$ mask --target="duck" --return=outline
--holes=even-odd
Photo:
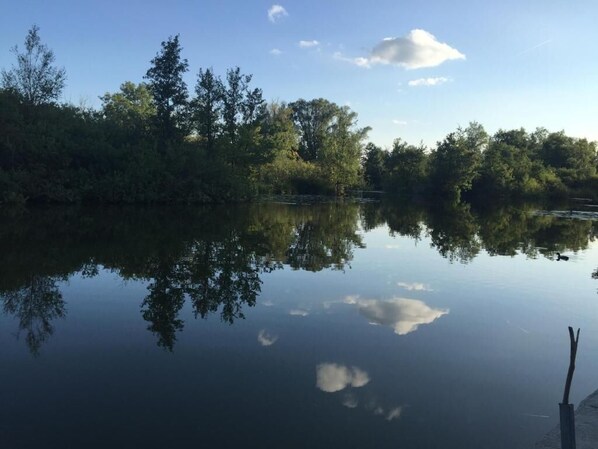
[[[558,252],[556,253],[557,257],[556,261],[568,261],[570,257],[562,255]]]

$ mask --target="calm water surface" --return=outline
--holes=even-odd
[[[412,205],[354,204],[283,205],[259,204],[250,206],[162,209],[111,208],[90,210],[56,208],[2,213],[0,226],[0,448],[238,448],[528,448],[555,424],[568,362],[568,325],[582,327],[578,363],[571,396],[575,404],[598,387],[598,280],[591,278],[598,265],[598,222],[540,215],[525,206],[477,212],[465,205],[427,208]],[[568,261],[556,261],[556,251],[570,256]]]

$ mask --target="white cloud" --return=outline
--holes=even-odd
[[[388,326],[392,327],[397,335],[405,335],[418,329],[419,325],[430,324],[440,317],[449,313],[449,309],[437,309],[427,306],[423,301],[419,300],[403,298],[395,298],[387,300],[358,300],[357,302],[360,313],[372,323]]]
[[[369,58],[372,63],[389,64],[399,65],[408,69],[413,69],[437,66],[448,60],[452,60],[465,59],[465,55],[454,48],[445,43],[439,42],[433,34],[421,29],[414,29],[407,34],[407,36],[398,38],[386,38],[373,49]]]
[[[356,388],[362,387],[369,383],[370,379],[368,373],[356,367],[349,367],[333,363],[323,363],[316,366],[316,385],[320,390],[330,393],[340,391],[350,386]]]
[[[281,55],[283,53],[280,49],[276,48],[274,48],[270,50],[269,53],[276,56]]]
[[[400,125],[402,126],[407,125],[407,121],[396,119],[394,119],[392,120],[393,124]],[[386,245],[385,247],[388,249],[398,249],[399,247],[399,245]]]
[[[435,86],[443,84],[450,81],[449,78],[443,77],[434,77],[432,78],[421,78],[409,81],[408,85],[412,87],[425,86]]]
[[[302,48],[310,48],[319,46],[319,41],[315,40],[301,40],[298,45]]]
[[[259,343],[263,346],[270,346],[274,344],[278,339],[278,336],[269,334],[265,329],[263,329],[259,331],[257,339]]]
[[[282,6],[277,4],[273,4],[268,10],[268,19],[273,23],[275,23],[279,18],[284,17],[289,15],[285,8]]]
[[[367,57],[348,58],[337,52],[333,57],[363,67],[369,67],[376,64],[395,65],[408,69],[414,69],[438,66],[448,60],[458,60],[467,58],[461,52],[445,43],[438,41],[434,35],[422,29],[413,29],[405,37],[387,37],[375,46]]]
[[[304,317],[309,315],[309,312],[305,310],[299,309],[293,309],[289,311],[289,315],[294,316],[299,316]]]
[[[398,282],[397,284],[398,286],[410,291],[433,291],[433,289],[427,284],[420,283],[414,282],[415,283]]]

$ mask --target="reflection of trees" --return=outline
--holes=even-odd
[[[431,239],[431,246],[437,249],[440,254],[451,261],[459,261],[463,263],[467,263],[475,258],[481,249],[481,243],[477,234],[479,230],[478,224],[470,210],[470,205],[466,203],[454,203],[430,208],[428,222],[429,235]]]
[[[289,265],[293,268],[315,271],[330,267],[341,269],[353,256],[353,248],[361,245],[361,237],[357,234],[359,206],[355,205],[327,204],[307,208],[259,204],[250,206],[214,207],[170,210],[109,208],[99,211],[74,211],[56,208],[5,220],[0,216],[0,244],[11,250],[5,259],[0,260],[0,292],[4,291],[5,311],[19,316],[22,329],[31,329],[32,350],[36,351],[52,331],[51,321],[65,313],[58,288],[50,289],[57,275],[67,277],[77,272],[84,277],[96,276],[101,267],[110,269],[125,279],[148,281],[148,293],[141,303],[141,313],[150,331],[156,335],[160,346],[172,349],[185,322],[179,316],[186,300],[190,301],[195,317],[205,318],[217,312],[224,322],[233,323],[235,319],[244,318],[243,308],[254,306],[261,289],[261,275]],[[32,277],[37,280],[32,287],[28,283]]]
[[[162,347],[172,349],[184,324],[180,314],[185,302],[189,301],[196,319],[216,314],[227,324],[244,317],[243,310],[255,304],[260,293],[263,274],[289,266],[294,269],[317,271],[327,268],[341,269],[352,260],[355,248],[363,247],[359,226],[367,230],[387,223],[391,234],[417,239],[427,236],[438,253],[452,261],[470,262],[483,248],[491,255],[512,255],[523,253],[531,257],[584,249],[597,234],[598,227],[594,222],[535,215],[532,208],[511,206],[476,209],[466,204],[432,205],[407,203],[393,204],[384,202],[380,204],[335,203],[300,206],[268,204],[241,205],[228,207],[138,209],[108,208],[91,211],[63,208],[36,210],[8,217],[0,215],[0,245],[4,250],[0,263],[0,296],[4,312],[15,316],[32,352],[37,353],[43,343],[52,333],[54,320],[65,315],[65,307],[57,282],[77,273],[85,277],[93,277],[102,269],[109,269],[125,279],[147,281],[148,291],[141,303],[141,314]]]
[[[286,261],[293,269],[303,269],[311,271],[319,271],[324,268],[332,267],[336,269],[343,269],[346,262],[352,259],[352,248],[357,247],[363,247],[361,237],[357,232],[358,228],[357,217],[360,208],[355,204],[333,204],[304,211],[304,217],[295,228],[292,239],[286,253]]]
[[[58,280],[50,277],[34,276],[24,285],[18,289],[0,293],[4,312],[19,318],[19,333],[24,331],[26,344],[34,355],[38,354],[40,347],[53,333],[54,329],[52,323],[53,319],[64,317],[66,312],[63,298],[56,284]]]

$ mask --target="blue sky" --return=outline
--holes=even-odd
[[[98,96],[117,89],[124,80],[140,82],[162,40],[178,32],[191,69],[187,79],[192,89],[198,68],[213,67],[219,74],[236,65],[254,76],[254,86],[262,88],[267,99],[289,101],[322,97],[349,106],[359,114],[359,124],[371,126],[370,140],[387,147],[396,138],[432,145],[457,127],[474,120],[481,122],[489,132],[523,126],[531,131],[539,125],[555,131],[563,129],[571,135],[598,140],[598,26],[598,1],[504,0],[497,2],[466,0],[442,1],[364,0],[234,0],[161,1],[147,0],[93,1],[75,0],[31,1],[0,0],[0,67],[9,67],[14,59],[9,50],[15,44],[21,45],[30,25],[38,24],[42,40],[55,51],[58,64],[67,68],[68,84],[63,96],[66,101],[99,106]]]

